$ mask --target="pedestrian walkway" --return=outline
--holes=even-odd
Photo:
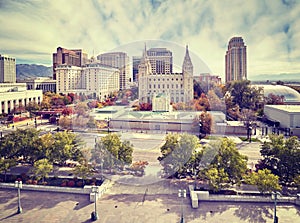
[[[273,204],[237,203],[211,202],[200,202],[199,209],[192,209],[189,198],[178,198],[177,193],[164,194],[156,193],[156,185],[140,192],[137,188],[133,194],[132,189],[122,186],[123,192],[118,190],[114,185],[111,189],[110,193],[104,195],[97,203],[97,211],[100,218],[94,222],[103,223],[170,223],[179,222],[182,213],[186,223],[192,223],[207,222],[211,223],[228,222],[252,222],[265,222],[269,223],[273,222]],[[17,195],[16,190],[8,190],[0,189],[0,222],[11,223],[11,222],[58,223],[84,223],[91,222],[91,214],[95,209],[94,203],[90,203],[88,195],[80,195],[57,193],[53,193],[26,191],[21,191],[21,204],[24,212],[20,214],[16,214],[17,208]],[[277,205],[277,215],[279,218],[279,222],[288,222],[295,223],[299,220],[300,210],[291,205]]]

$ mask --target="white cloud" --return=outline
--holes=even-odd
[[[249,76],[264,73],[268,74],[298,72],[300,55],[299,43],[300,39],[300,27],[299,23],[300,5],[297,1],[285,1],[291,4],[284,4],[280,1],[268,0],[264,1],[258,0],[247,1],[233,0],[215,1],[211,0],[203,1],[194,0],[188,1],[175,0],[157,1],[143,1],[133,0],[129,1],[115,0],[110,1],[94,0],[87,1],[81,0],[14,1],[0,1],[0,37],[1,53],[10,54],[18,59],[51,65],[52,59],[52,54],[58,46],[69,48],[84,48],[90,55],[94,52],[98,54],[131,42],[153,39],[158,39],[175,42],[182,46],[189,44],[189,49],[205,61],[214,74],[224,75],[224,57],[229,39],[234,36],[242,36],[248,49],[248,66]]]

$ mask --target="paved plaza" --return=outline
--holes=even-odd
[[[61,193],[53,193],[26,191],[21,191],[21,200],[23,211],[21,214],[16,214],[17,208],[17,194],[16,190],[12,190],[0,189],[0,222],[47,222],[51,223],[66,222],[78,223],[91,222],[91,212],[94,211],[94,203],[90,203],[88,195],[80,195]],[[107,223],[174,223],[180,221],[181,211],[181,201],[176,194],[157,194],[149,188],[149,193],[142,193],[143,189],[133,192],[133,186],[130,186],[132,194],[128,194],[129,190],[125,190],[123,194],[112,193],[108,192],[97,202],[97,207],[99,218],[96,222]],[[260,223],[265,222],[273,222],[273,204],[234,203],[212,202],[203,202],[198,209],[192,209],[188,198],[184,198],[182,208],[186,222],[194,223],[203,222],[256,222]],[[279,222],[299,223],[300,215],[300,210],[291,205],[277,205],[277,214],[279,218]]]

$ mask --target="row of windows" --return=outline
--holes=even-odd
[[[179,79],[179,78],[173,79],[175,78],[171,78],[171,80],[172,81],[176,80],[177,82]],[[168,81],[170,81],[169,77],[168,79],[167,77],[166,81]],[[161,79],[159,78],[158,77],[157,81],[160,81]],[[162,77],[162,82],[163,81],[165,81],[164,77],[163,79]],[[156,77],[155,79],[154,77],[153,81],[156,81]],[[180,78],[180,81],[184,81],[182,80],[184,79]],[[153,79],[149,78],[149,82],[150,81]]]
[[[161,84],[157,84],[157,87],[159,90],[162,85],[162,88],[165,88],[165,85],[167,89],[169,89],[171,85],[171,89],[173,89],[175,85],[177,90],[179,86],[177,83],[176,85],[172,84],[170,85],[168,84],[164,85],[166,84],[159,85]],[[149,89],[151,89],[152,85],[150,83],[149,85]],[[156,86],[154,83],[153,86],[154,90],[156,87]],[[183,88],[183,84],[182,85],[181,83],[180,88]]]

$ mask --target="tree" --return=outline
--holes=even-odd
[[[244,80],[240,81],[235,81],[227,83],[226,88],[227,92],[230,94],[226,94],[227,100],[226,99],[227,105],[227,109],[231,108],[233,106],[238,105],[240,109],[244,109],[242,108],[257,110],[262,103],[263,101],[263,88],[259,87],[251,86],[249,80]]]
[[[26,110],[30,113],[30,117],[31,117],[31,113],[34,111],[36,111],[40,109],[40,106],[35,102],[31,102],[33,101],[29,102],[25,107],[25,111]]]
[[[175,176],[179,177],[186,174],[190,166],[190,160],[193,154],[197,149],[199,144],[199,140],[196,136],[187,134],[168,134],[165,139],[165,144],[161,148],[161,155],[158,159],[163,167],[164,169],[164,174],[167,176]]]
[[[223,168],[219,169],[213,167],[213,168],[208,169],[205,173],[205,176],[209,183],[209,189],[215,192],[219,191],[222,188],[226,187],[226,186],[229,181],[228,174],[226,174]]]
[[[275,105],[280,105],[284,104],[284,95],[276,95],[271,93],[266,97],[265,98],[265,102],[266,104]]]
[[[48,177],[48,175],[53,169],[53,164],[47,159],[42,159],[40,160],[39,160],[34,163],[33,170],[32,170],[34,174],[35,174],[38,179],[42,179],[43,184],[44,182],[46,177]]]
[[[0,172],[4,172],[4,182],[6,182],[7,171],[12,167],[16,166],[16,163],[14,159],[6,159],[2,157],[1,159],[0,157]]]
[[[197,111],[209,111],[210,109],[210,105],[209,101],[207,97],[203,92],[198,99],[194,99],[193,102],[193,109]]]
[[[48,152],[49,150],[49,160],[54,163],[58,163],[61,165],[66,164],[64,163],[68,160],[79,161],[83,158],[83,155],[80,148],[82,144],[82,141],[74,134],[70,132],[65,131],[63,132],[57,132],[53,137],[53,143],[49,145]]]
[[[71,117],[66,116],[62,116],[60,117],[58,122],[60,127],[64,129],[70,129],[72,125],[72,121]]]
[[[97,143],[92,155],[92,159],[96,164],[104,166],[107,169],[111,169],[115,167],[119,167],[123,168],[125,164],[126,165],[127,165],[131,164],[132,160],[133,146],[129,143],[131,142],[127,141],[122,142],[120,138],[117,134],[113,133],[105,136],[101,138],[100,142]]]
[[[262,193],[268,192],[279,191],[281,190],[281,186],[279,184],[279,177],[271,173],[271,171],[267,169],[261,169],[263,170],[258,170],[258,172],[252,172],[249,177],[248,175],[246,178],[246,182],[249,184],[256,185],[258,190]]]
[[[81,163],[80,165],[76,165],[73,170],[73,172],[76,177],[80,177],[82,179],[82,183],[84,186],[85,182],[84,182],[89,176],[90,178],[93,174],[91,165],[86,162]]]
[[[261,154],[263,158],[257,166],[258,169],[262,169],[266,168],[270,170],[275,175],[279,176],[280,180],[286,183],[291,183],[296,176],[300,173],[300,143],[297,137],[295,136],[285,139],[283,135],[270,135],[270,142],[264,142],[261,148]]]
[[[216,91],[210,90],[209,90],[207,94],[207,97],[209,101],[210,107],[211,105],[211,110],[221,111],[225,111],[226,108],[225,103],[225,102],[220,99],[215,92]]]
[[[213,120],[211,114],[207,112],[202,112],[199,116],[195,116],[194,120],[193,118],[192,131],[195,133],[199,133],[200,135],[200,137],[204,137],[208,134],[211,134],[213,131]]]
[[[219,141],[215,143],[211,143],[211,147],[217,149],[217,153],[212,162],[211,163],[210,167],[215,168],[217,168],[220,172],[223,168],[225,174],[227,175],[229,180],[228,182],[232,184],[240,184],[243,176],[246,173],[247,169],[247,157],[239,153],[238,149],[237,149],[235,144],[232,140],[225,138],[224,138]]]
[[[88,108],[87,103],[83,102],[78,102],[80,103],[77,103],[74,109],[74,113],[78,115],[79,116],[86,116],[87,114]]]
[[[26,162],[34,163],[42,154],[41,155],[40,151],[41,142],[39,136],[39,131],[34,128],[31,128],[27,129],[18,129],[6,135],[2,140],[0,147],[0,156],[10,159],[18,159],[21,157]]]

